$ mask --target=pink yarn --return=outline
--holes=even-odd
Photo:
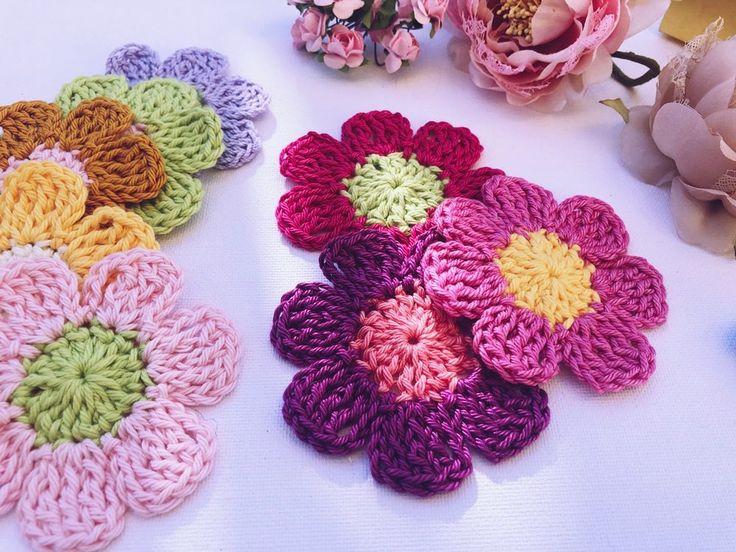
[[[23,159],[16,159],[13,157],[8,158],[8,168],[0,170],[0,191],[2,191],[4,179],[7,175],[13,172],[23,164],[32,161],[40,161],[51,160],[62,166],[71,170],[80,175],[85,185],[89,185],[89,178],[85,170],[84,163],[78,156],[79,152],[75,150],[71,151],[62,150],[58,143],[50,149],[43,144],[39,144],[27,158]]]
[[[212,308],[174,309],[181,290],[181,274],[165,256],[155,251],[136,249],[110,256],[93,267],[79,292],[77,277],[60,261],[47,258],[17,259],[0,269],[0,515],[16,507],[21,528],[34,547],[43,550],[97,550],[107,545],[122,532],[127,508],[146,516],[167,512],[183,501],[211,471],[215,450],[214,426],[188,407],[215,404],[234,388],[237,377],[239,343],[232,323]],[[98,443],[88,439],[35,447],[36,429],[18,420],[24,410],[11,403],[11,395],[26,376],[21,360],[37,358],[40,346],[60,337],[66,325],[82,326],[94,320],[114,332],[136,331],[138,343],[144,346],[143,362],[152,384],[145,390],[146,398],[133,404],[132,410],[121,419],[114,436],[107,432]]]
[[[550,192],[519,178],[493,175],[482,188],[482,201],[460,198],[447,199],[435,212],[434,223],[446,241],[430,245],[422,261],[426,290],[433,301],[453,316],[473,321],[474,348],[485,364],[508,381],[527,384],[540,384],[552,378],[565,364],[582,380],[599,392],[614,391],[645,382],[655,369],[655,351],[640,330],[664,324],[667,312],[666,295],[661,274],[644,259],[627,255],[628,235],[621,220],[606,203],[591,197],[575,196],[557,204]],[[565,248],[573,248],[591,270],[590,286],[600,300],[590,304],[588,311],[577,314],[571,324],[554,323],[530,309],[519,305],[516,297],[508,291],[509,283],[498,263],[500,252],[510,244],[514,235],[526,237],[540,230],[557,237]]]

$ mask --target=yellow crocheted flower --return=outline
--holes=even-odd
[[[3,190],[0,194],[0,266],[17,257],[41,256],[58,257],[68,264],[73,271],[83,278],[91,266],[108,255],[138,247],[158,249],[153,230],[136,214],[117,207],[100,207],[85,215],[85,207],[88,191],[80,176],[73,171],[50,161],[32,161],[23,164],[5,178]]]

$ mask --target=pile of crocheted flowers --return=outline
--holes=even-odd
[[[554,376],[562,364],[598,392],[615,391],[645,382],[655,369],[655,352],[641,331],[663,324],[667,311],[663,278],[646,260],[626,254],[629,239],[623,223],[607,203],[579,195],[558,204],[546,189],[490,168],[472,169],[482,149],[469,130],[431,122],[413,134],[407,120],[397,113],[360,113],[345,123],[341,141],[313,132],[284,148],[281,169],[297,185],[280,200],[277,212],[279,227],[290,241],[308,249],[324,248],[318,262],[330,283],[302,284],[284,296],[274,315],[271,340],[280,354],[301,368],[284,394],[283,416],[298,436],[323,454],[346,454],[367,447],[373,478],[397,490],[423,496],[456,489],[471,472],[471,449],[494,463],[513,455],[534,441],[550,420],[546,393],[538,387]]]

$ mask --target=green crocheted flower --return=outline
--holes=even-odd
[[[206,106],[195,88],[179,80],[158,78],[148,80],[131,87],[124,76],[103,75],[77,78],[63,87],[56,100],[65,115],[83,101],[102,96],[116,100],[130,107],[136,118],[137,130],[144,132],[152,139],[159,149],[165,162],[167,181],[157,198],[129,207],[151,225],[157,234],[165,234],[188,221],[201,207],[203,192],[201,182],[193,176],[200,171],[214,167],[224,148],[221,122],[214,110]]]
[[[66,442],[79,442],[88,438],[98,443],[101,436],[107,433],[115,436],[120,422],[131,410],[135,403],[145,399],[145,388],[153,384],[142,360],[143,347],[136,342],[137,332],[116,332],[104,327],[94,320],[88,325],[80,327],[70,324],[65,325],[62,335],[54,341],[40,348],[40,356],[22,360],[26,375],[11,396],[11,403],[23,409],[24,413],[18,420],[33,427],[36,432],[35,447],[50,443],[55,447]]]

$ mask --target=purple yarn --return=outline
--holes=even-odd
[[[427,496],[456,489],[472,471],[471,448],[495,463],[514,455],[535,440],[549,422],[549,412],[546,393],[539,388],[510,384],[482,366],[461,379],[454,391],[443,391],[441,400],[397,400],[393,392],[380,392],[371,373],[358,363],[358,354],[350,345],[359,330],[361,312],[368,308],[373,300],[392,298],[398,285],[411,286],[421,278],[416,260],[427,246],[438,238],[432,228],[414,234],[411,248],[388,232],[368,229],[334,239],[326,247],[320,258],[320,266],[332,285],[321,283],[301,284],[284,296],[274,314],[271,341],[280,354],[301,368],[284,393],[283,417],[298,437],[322,453],[340,455],[367,448],[373,479],[400,492]]]
[[[125,76],[132,85],[145,80],[158,77],[178,79],[191,85],[197,89],[205,102],[216,112],[221,121],[225,148],[216,166],[222,169],[239,167],[253,159],[261,147],[261,140],[251,119],[257,117],[267,109],[270,99],[262,87],[241,77],[229,75],[228,61],[222,54],[208,49],[192,48],[180,49],[161,63],[156,52],[146,45],[128,44],[113,51],[108,58],[106,68],[107,74],[119,74]]]

